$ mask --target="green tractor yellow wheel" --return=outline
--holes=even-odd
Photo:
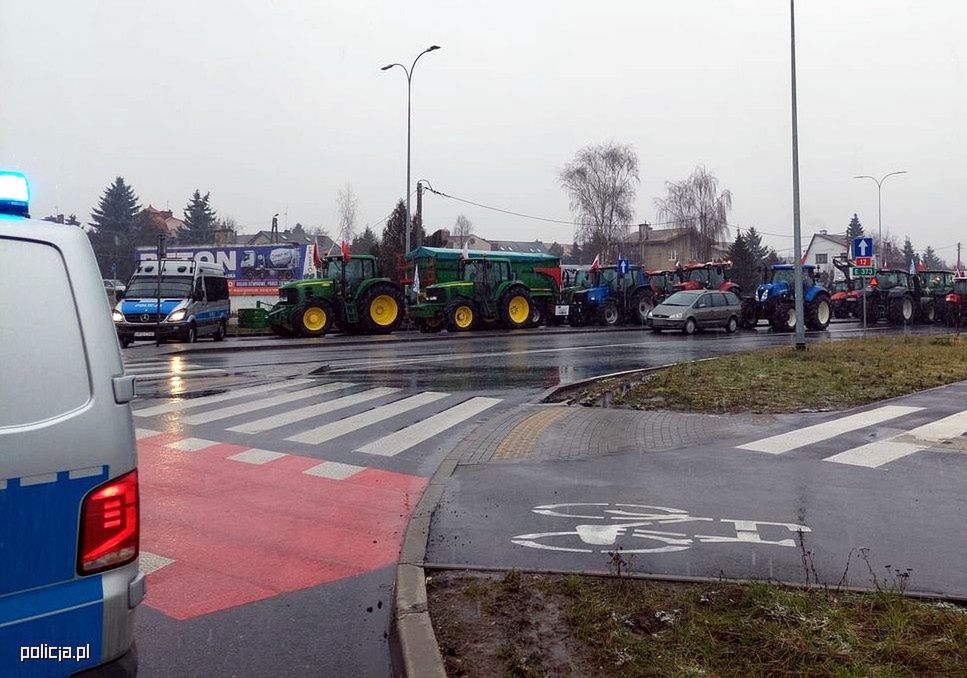
[[[386,282],[375,284],[361,295],[358,306],[358,313],[363,330],[368,333],[375,334],[387,334],[397,330],[403,319],[403,297],[402,290],[397,286]]]
[[[333,324],[333,312],[329,303],[323,300],[317,300],[297,307],[292,311],[291,325],[300,335],[308,337],[322,336],[326,334]]]
[[[534,302],[527,288],[519,287],[513,287],[502,296],[499,303],[499,313],[504,326],[510,329],[518,329],[526,326],[530,321]]]
[[[459,300],[449,305],[445,312],[446,326],[449,332],[457,332],[470,331],[476,327],[478,320],[478,315],[472,302],[465,300]]]

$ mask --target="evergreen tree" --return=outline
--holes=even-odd
[[[864,230],[856,213],[855,213],[850,221],[846,231],[846,236],[849,241],[852,242],[853,238],[864,236]]]
[[[928,246],[922,255],[921,260],[928,271],[929,270],[940,270],[945,268],[945,264],[936,253],[932,246]]]
[[[206,193],[203,197],[196,188],[184,210],[185,228],[179,232],[179,241],[184,244],[212,244],[214,237],[214,231],[217,219],[215,211],[210,206],[210,193]]]
[[[403,200],[399,200],[390,216],[387,220],[383,230],[378,254],[380,267],[383,274],[396,280],[399,260],[404,255],[405,241],[406,208]]]
[[[133,269],[134,261],[131,243],[131,234],[134,218],[140,210],[138,199],[131,186],[125,183],[124,179],[118,175],[113,183],[106,188],[97,207],[92,209],[89,236],[103,277],[116,277],[127,280]]]
[[[379,256],[379,243],[377,237],[370,227],[367,225],[361,234],[356,236],[352,241],[350,245],[350,251],[354,254],[364,254],[368,255]]]
[[[918,259],[917,253],[914,249],[910,239],[907,235],[905,239],[902,251],[902,261],[904,270],[909,270],[911,266],[911,263],[915,263]]]
[[[737,234],[728,251],[728,257],[732,264],[732,277],[742,290],[749,290],[754,288],[758,277],[756,273],[756,256],[750,248],[750,241],[748,237],[743,235],[741,229],[737,229]]]
[[[570,264],[579,265],[583,263],[583,254],[580,242],[576,238],[571,249],[571,251],[568,262]]]

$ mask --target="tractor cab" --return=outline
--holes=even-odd
[[[725,291],[730,291],[738,295],[740,291],[738,285],[731,281],[731,262],[709,262],[702,264],[688,264],[683,268],[681,282],[676,285],[677,290],[692,290],[705,289]]]
[[[653,291],[656,299],[662,299],[678,290],[677,286],[681,281],[681,276],[679,270],[675,269],[667,270],[646,270],[647,280]]]
[[[324,258],[321,269],[316,276],[320,279],[331,280],[339,282],[345,280],[348,288],[353,287],[366,279],[379,277],[375,258],[370,255],[352,255],[348,262],[344,262],[342,255],[331,255]]]

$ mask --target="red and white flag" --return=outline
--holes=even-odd
[[[341,244],[341,248],[342,258],[344,263],[348,263],[350,260],[350,254],[349,247],[344,239]]]
[[[312,250],[312,262],[313,266],[317,269],[321,268],[323,262],[319,254],[318,247],[318,243],[314,240]]]
[[[596,255],[594,259],[591,264],[591,271],[598,271],[601,267],[600,259],[600,255]]]

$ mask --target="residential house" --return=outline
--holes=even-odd
[[[649,224],[639,224],[637,232],[632,234],[623,241],[621,255],[635,263],[640,263],[647,269],[664,269],[700,260],[701,256],[703,238],[695,229],[685,228],[653,229]],[[722,259],[727,256],[728,244],[715,242],[711,244],[711,259]]]
[[[273,241],[273,232],[269,230],[260,230],[251,235],[243,235],[239,237],[245,239],[244,244],[250,246],[276,244],[296,244],[303,245],[310,244],[316,239],[320,248],[326,250],[335,242],[327,236],[315,236],[306,232],[302,224],[297,224],[295,227],[277,232]]]
[[[173,216],[172,210],[160,210],[155,208],[149,204],[143,211],[151,220],[160,233],[164,233],[168,237],[177,237],[180,231],[186,227],[185,221]]]
[[[833,258],[845,260],[848,258],[849,244],[844,234],[830,234],[824,229],[813,235],[802,259],[802,264],[814,264],[818,273],[823,274],[835,280],[844,276],[833,265]]]

